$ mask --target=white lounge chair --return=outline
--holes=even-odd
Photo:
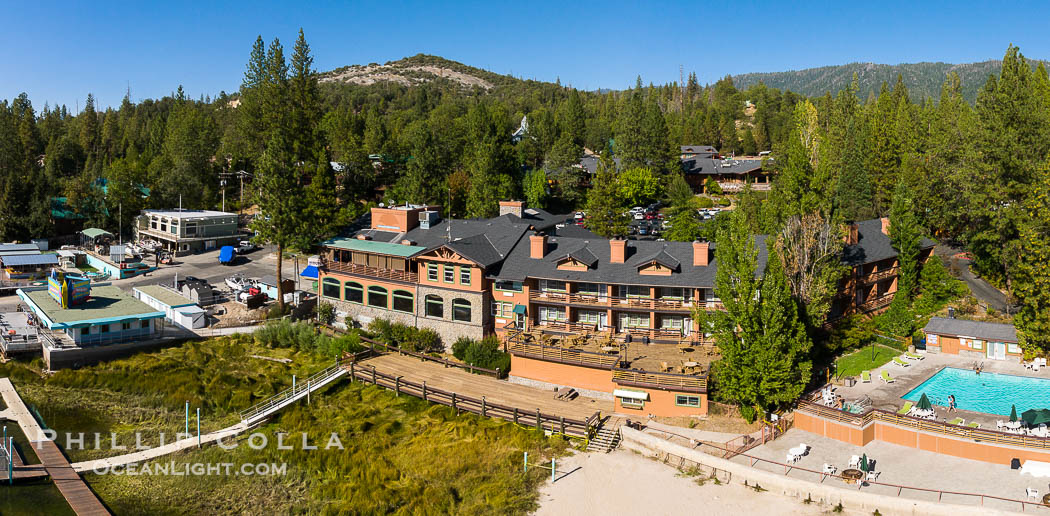
[[[836,473],[837,469],[835,466],[825,463],[823,465],[823,473],[827,474],[832,475]]]
[[[850,468],[855,468],[859,467],[860,459],[860,457],[856,455],[852,455],[850,459],[849,464],[848,464]]]
[[[802,455],[808,455],[808,453],[811,448],[808,444],[802,443],[800,443],[799,446],[802,450],[801,456]]]
[[[871,481],[876,481],[878,477],[879,473],[880,472],[873,471],[869,471],[866,476],[866,480],[870,482]]]
[[[1038,490],[1031,488],[1026,488],[1026,494],[1028,498],[1034,499],[1038,499],[1039,495]]]

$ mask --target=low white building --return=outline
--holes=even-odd
[[[189,329],[195,329],[207,326],[207,319],[205,311],[189,299],[174,290],[157,285],[133,287],[133,296],[140,301],[157,310],[164,312],[166,319],[179,326]]]

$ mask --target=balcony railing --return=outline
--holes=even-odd
[[[564,348],[544,345],[538,342],[524,342],[521,335],[517,334],[509,340],[507,348],[510,353],[514,355],[546,361],[605,369],[611,369],[620,364],[620,354],[606,354],[574,349]]]
[[[655,388],[667,390],[702,393],[707,391],[707,379],[706,374],[696,375],[685,375],[681,374],[643,371],[613,368],[613,382],[622,385]]]
[[[321,263],[323,269],[335,272],[388,280],[414,283],[418,282],[418,274],[412,272],[383,269],[355,264],[350,263],[338,262],[322,258]]]
[[[647,337],[653,341],[663,341],[684,342],[695,345],[710,344],[710,340],[704,339],[703,335],[697,332],[692,332],[685,337],[680,329],[643,328],[627,328],[621,331],[617,331],[612,326],[604,329],[599,329],[596,324],[590,323],[551,321],[545,321],[532,325],[534,329],[547,333],[563,334],[568,333],[589,333],[602,334],[621,339],[630,334],[633,340],[638,341]]]
[[[530,299],[539,302],[543,302],[597,306],[608,308],[623,308],[665,311],[691,311],[696,305],[708,310],[718,310],[723,309],[721,302],[687,300],[664,298],[646,298],[606,296],[588,294],[533,291],[529,294]]]
[[[888,305],[892,302],[894,295],[892,292],[873,299],[870,299],[859,305],[859,309],[862,311],[869,311],[884,307]]]
[[[882,270],[874,271],[860,278],[863,283],[872,283],[898,275],[898,267],[890,267]]]

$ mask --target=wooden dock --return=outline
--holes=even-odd
[[[438,389],[476,398],[483,398],[492,403],[555,415],[578,420],[586,420],[599,410],[604,414],[610,414],[614,411],[613,402],[609,400],[601,400],[579,396],[570,401],[556,400],[554,391],[540,389],[512,383],[484,375],[472,374],[456,368],[448,368],[436,363],[422,361],[413,357],[387,354],[366,359],[357,363],[354,368],[359,371],[367,370],[374,366],[378,372],[394,376],[400,376],[409,381],[419,383],[425,382],[428,388]]]

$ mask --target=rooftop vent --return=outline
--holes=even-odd
[[[437,211],[429,210],[419,212],[419,227],[425,230],[429,229],[440,221],[440,216]]]

